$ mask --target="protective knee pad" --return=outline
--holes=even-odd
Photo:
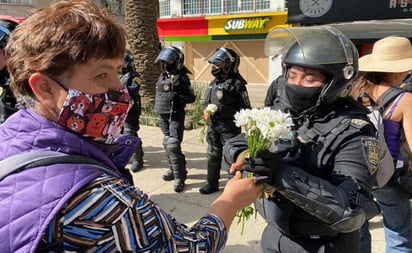
[[[177,138],[171,137],[170,136],[167,140],[166,144],[167,148],[167,152],[169,153],[176,154],[180,154],[181,152],[181,146],[180,142]]]
[[[216,163],[221,163],[222,156],[222,152],[216,151],[208,151],[207,156],[209,162]]]
[[[162,144],[165,150],[166,152],[167,150],[167,142],[169,138],[169,136],[164,136],[163,139]]]
[[[169,137],[167,141],[167,151],[169,155],[170,159],[170,164],[173,170],[174,175],[176,180],[180,180],[180,182],[184,182],[186,178],[187,173],[186,169],[186,165],[185,156],[182,154],[181,149],[180,141],[177,138]]]

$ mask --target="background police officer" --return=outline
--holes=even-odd
[[[183,192],[187,174],[185,157],[181,149],[181,143],[183,139],[185,115],[185,108],[186,104],[194,102],[196,98],[191,87],[190,79],[187,74],[191,72],[184,66],[184,54],[178,47],[164,47],[159,54],[155,62],[161,61],[163,70],[156,85],[156,93],[154,111],[160,115],[160,127],[164,135],[163,144],[170,167],[168,171],[163,176],[164,181],[170,181],[174,179],[174,188],[175,192]]]
[[[275,144],[278,150],[275,154],[268,151],[260,152],[255,159],[242,159],[238,154],[247,147],[245,139],[239,137],[229,140],[225,148],[225,159],[229,162],[234,162],[231,169],[243,169],[266,177],[265,182],[273,186],[276,190],[273,196],[263,200],[268,223],[263,233],[261,243],[263,252],[359,252],[359,229],[364,222],[378,213],[379,209],[370,194],[379,161],[379,143],[375,136],[376,132],[367,117],[368,110],[348,96],[352,83],[356,80],[358,71],[358,53],[352,42],[339,31],[330,27],[293,28],[275,29],[267,36],[265,47],[267,55],[275,55],[282,46],[287,49],[284,59],[285,75],[284,81],[278,83],[278,89],[273,107],[290,112],[295,124],[292,134],[297,136],[290,141],[282,140]]]
[[[238,55],[233,49],[221,47],[207,60],[212,66],[211,74],[215,77],[208,86],[205,94],[204,107],[204,119],[211,122],[208,128],[206,137],[208,145],[207,156],[207,183],[198,190],[203,194],[209,194],[218,191],[222,158],[222,151],[225,141],[235,136],[240,133],[240,128],[235,125],[234,120],[234,114],[241,109],[250,108],[250,103],[246,87],[246,82],[238,71],[240,60]],[[206,109],[209,104],[216,104],[217,110],[212,116]]]
[[[123,130],[123,134],[125,134],[138,137],[138,132],[140,128],[139,120],[141,113],[141,98],[139,92],[140,87],[142,83],[140,76],[136,71],[132,54],[127,48],[122,63],[122,67],[120,75],[120,82],[127,87],[129,94],[133,101],[133,104],[128,113],[124,126]],[[136,172],[140,170],[143,166],[143,154],[142,142],[139,137],[139,142],[134,153],[131,158],[131,164],[129,168],[131,171]]]
[[[10,80],[8,71],[6,67],[6,57],[4,51],[4,49],[10,37],[11,31],[19,24],[11,20],[1,19],[0,22],[0,124],[4,122],[8,117],[16,111],[16,99],[11,91],[9,86]]]

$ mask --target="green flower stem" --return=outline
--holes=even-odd
[[[202,128],[200,134],[199,139],[198,137],[198,142],[202,144],[204,143],[205,138],[207,129],[209,125],[209,122],[207,122]]]
[[[244,230],[246,221],[250,219],[250,218],[254,213],[256,209],[251,205],[249,205],[245,207],[237,212],[236,215],[238,218],[237,224],[241,223],[241,235],[245,234],[244,233]]]
[[[255,129],[250,130],[247,137],[248,151],[248,156],[251,158],[255,158],[258,151],[265,150],[268,146],[268,141],[263,137],[258,128],[253,128]],[[237,224],[241,223],[241,230],[240,234],[243,235],[245,227],[245,223],[253,216],[257,219],[257,213],[256,204],[254,203],[250,205],[245,207],[237,212],[236,215],[238,218]],[[265,190],[262,195],[263,214],[266,221],[266,211],[264,199],[265,199]],[[253,173],[247,173],[247,177],[254,177]],[[272,187],[264,183],[263,188],[268,188]]]

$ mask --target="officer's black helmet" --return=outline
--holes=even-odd
[[[2,18],[0,20],[0,26],[7,28],[9,31],[13,31],[16,27],[18,24],[18,22],[8,19]]]
[[[0,50],[5,48],[10,37],[10,32],[6,27],[2,26],[0,26]]]
[[[215,53],[208,59],[209,64],[223,63],[223,68],[222,68],[224,73],[228,73],[231,71],[234,73],[238,73],[238,67],[240,63],[240,59],[238,54],[237,54],[235,50],[234,50],[230,48],[221,47],[217,48]]]
[[[123,68],[125,71],[129,71],[134,70],[134,58],[130,50],[126,48],[123,60],[123,61],[127,64],[123,66]]]
[[[4,18],[0,19],[0,49],[4,49],[10,37],[10,33],[15,29],[18,24],[17,22],[7,19],[2,19]]]
[[[157,58],[155,62],[162,61],[173,61],[175,65],[176,70],[182,70],[184,66],[184,55],[182,51],[177,47],[173,46],[165,46],[167,47],[163,47]]]
[[[265,41],[265,53],[270,56],[284,54],[283,60],[285,71],[285,78],[288,74],[288,71],[291,65],[295,65],[317,69],[321,70],[327,77],[327,82],[320,93],[318,104],[329,104],[342,97],[348,96],[350,90],[358,75],[358,51],[352,42],[342,33],[337,29],[327,26],[319,26],[315,27],[301,27],[279,28],[272,30],[268,35]]]

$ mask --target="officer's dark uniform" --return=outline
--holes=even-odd
[[[301,111],[294,111],[296,105],[287,90],[288,84],[284,81],[278,82],[273,108],[290,112],[294,121],[294,138],[289,141],[277,141],[278,154],[267,154],[259,166],[265,167],[270,174],[268,183],[274,186],[276,190],[273,196],[263,200],[268,224],[263,233],[261,243],[263,252],[359,252],[359,228],[365,221],[378,213],[379,209],[370,194],[379,161],[379,146],[376,137],[376,131],[367,118],[367,109],[352,99],[347,97],[347,89],[357,76],[357,53],[355,47],[340,33],[334,30],[333,34],[326,30],[318,36],[299,38],[302,43],[314,42],[311,47],[306,44],[294,44],[285,57],[286,69],[293,65],[319,69],[325,72],[328,79],[320,91],[316,105]],[[336,57],[327,58],[330,62],[316,65],[308,63],[303,56],[309,50],[315,57],[320,45],[316,39],[325,40],[334,45],[341,45],[341,49],[337,48]],[[228,141],[224,149],[225,159],[228,163],[233,163],[237,155],[247,147],[245,137],[239,136]],[[254,172],[259,164],[258,160],[252,159],[250,163],[246,162],[244,169]],[[261,200],[258,206],[259,213],[264,213]],[[341,68],[352,68],[348,73],[343,73]],[[308,29],[308,35],[320,31]]]
[[[220,47],[209,60],[209,63],[221,62],[225,64],[222,68],[220,73],[215,73],[215,78],[208,86],[205,95],[203,109],[206,109],[209,104],[215,104],[218,109],[211,117],[211,123],[208,128],[206,138],[208,143],[207,158],[207,184],[199,189],[200,193],[207,194],[218,191],[222,157],[222,151],[224,143],[229,139],[240,133],[240,128],[235,125],[234,120],[234,114],[242,109],[250,108],[250,103],[246,87],[246,82],[238,72],[239,56],[232,49]],[[212,68],[212,75],[214,70]]]
[[[276,79],[272,81],[267,90],[266,95],[264,102],[264,106],[267,107],[272,107],[274,104],[276,98],[276,94],[278,87],[278,83],[284,81],[284,77],[282,76],[280,76],[276,78]]]
[[[185,115],[185,108],[186,104],[194,102],[196,98],[191,87],[190,79],[186,73],[190,73],[184,65],[184,56],[180,49],[176,47],[164,47],[156,60],[162,62],[164,69],[156,84],[156,94],[154,110],[156,114],[160,114],[160,127],[164,135],[163,144],[168,161],[170,165],[170,169],[163,175],[163,179],[167,181],[175,179],[174,189],[177,193],[183,191],[187,174],[185,157],[181,149],[181,143],[183,139]],[[167,61],[171,61],[171,64],[167,64]]]
[[[133,104],[130,109],[126,118],[123,130],[123,134],[125,134],[138,137],[138,132],[140,128],[139,120],[141,113],[141,98],[139,92],[140,87],[142,83],[140,76],[135,69],[133,59],[131,52],[127,50],[124,57],[123,61],[123,66],[122,71],[120,75],[120,82],[127,87],[129,95],[130,95],[133,101]],[[136,172],[142,168],[144,163],[143,156],[144,156],[141,139],[139,137],[139,142],[133,155],[131,158],[131,163],[130,170]]]

